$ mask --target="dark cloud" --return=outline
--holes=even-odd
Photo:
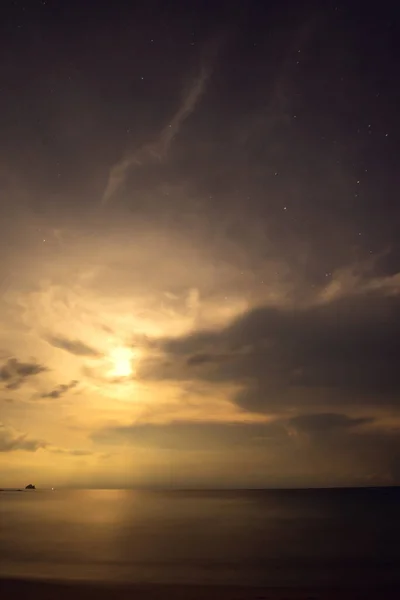
[[[78,356],[99,357],[101,356],[101,353],[82,342],[78,340],[72,340],[59,336],[48,338],[48,342],[55,347],[62,349],[70,353]]]
[[[276,485],[323,485],[330,484],[345,485],[349,483],[374,484],[400,482],[400,441],[398,428],[383,428],[371,418],[355,418],[343,413],[310,413],[263,423],[219,423],[203,421],[193,422],[183,421],[160,424],[142,423],[104,428],[92,434],[92,438],[97,444],[112,445],[129,445],[135,447],[151,447],[164,451],[172,450],[182,452],[186,457],[193,452],[211,453],[228,452],[230,456],[234,447],[239,465],[244,456],[243,451],[251,450],[252,469],[262,469],[261,484]]]
[[[28,437],[28,435],[17,431],[12,428],[0,423],[0,452],[9,452],[17,450],[21,450],[31,452],[36,452],[38,449],[45,448],[47,444],[44,441]]]
[[[298,430],[307,432],[316,433],[314,432],[325,434],[331,431],[345,430],[359,426],[374,423],[374,418],[352,418],[344,414],[334,413],[316,413],[314,414],[304,414],[296,416],[288,421],[288,425]]]
[[[96,442],[110,444],[126,443],[139,446],[148,445],[163,448],[193,450],[210,450],[220,447],[240,447],[274,441],[283,440],[289,443],[292,432],[307,433],[313,435],[330,431],[346,432],[359,426],[375,423],[372,418],[352,418],[345,414],[339,413],[311,413],[299,415],[291,418],[279,418],[266,422],[223,422],[201,421],[176,421],[164,423],[135,423],[130,425],[107,427],[94,433],[92,437]]]
[[[398,404],[400,381],[398,366],[400,359],[400,302],[398,296],[375,292],[355,294],[326,303],[295,309],[263,307],[252,310],[222,329],[197,333],[179,338],[160,340],[161,359],[150,359],[139,366],[138,376],[146,379],[201,380],[217,383],[222,382],[235,383],[243,387],[234,400],[244,409],[261,412],[279,408],[285,410],[293,406],[310,405],[328,400],[338,404],[353,402],[375,403],[378,395],[385,403]]]
[[[27,363],[21,362],[15,358],[10,358],[0,369],[0,380],[4,383],[6,388],[12,390],[19,388],[26,380],[43,372],[48,371],[46,367],[35,362]]]
[[[56,454],[68,455],[73,456],[80,457],[93,455],[94,453],[91,451],[87,450],[73,449],[61,448],[53,447],[49,447],[48,449],[51,453]]]
[[[187,365],[192,366],[201,365],[206,363],[213,362],[216,360],[216,356],[211,354],[204,353],[202,354],[196,354],[192,356],[190,356],[187,360]]]
[[[41,397],[44,398],[58,399],[69,391],[77,386],[79,382],[77,380],[73,380],[68,384],[62,384],[58,386],[51,391],[42,395]]]
[[[217,363],[221,362],[225,360],[229,360],[230,356],[228,355],[204,353],[199,353],[201,354],[197,354],[190,356],[187,360],[187,366],[196,366],[203,365],[209,363]]]
[[[106,428],[92,434],[95,442],[109,444],[119,444],[124,443],[139,446],[153,446],[164,449],[199,450],[209,450],[234,444],[238,446],[254,443],[271,436],[286,435],[282,423],[255,424],[239,423],[224,423],[200,421],[178,421],[176,422],[159,424],[147,423],[136,424]]]

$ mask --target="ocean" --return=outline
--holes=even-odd
[[[25,577],[133,583],[159,583],[274,586],[372,584],[400,584],[400,489],[373,489],[226,491],[152,491],[104,490],[0,492],[0,577]]]

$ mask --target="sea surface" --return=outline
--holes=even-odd
[[[400,584],[400,489],[375,489],[267,491],[155,491],[105,490],[0,492],[0,576],[46,578],[136,583],[198,583],[273,586],[372,584]]]

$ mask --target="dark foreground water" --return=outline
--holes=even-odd
[[[248,585],[297,585],[400,584],[400,490],[392,489],[360,490],[196,492],[140,492],[120,490],[104,491],[66,491],[0,492],[0,576],[100,580],[128,582],[243,584]]]

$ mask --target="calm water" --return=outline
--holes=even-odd
[[[141,582],[175,582],[259,585],[323,584],[400,582],[400,490],[373,490],[205,492],[72,491],[0,493],[0,576],[25,576]]]

